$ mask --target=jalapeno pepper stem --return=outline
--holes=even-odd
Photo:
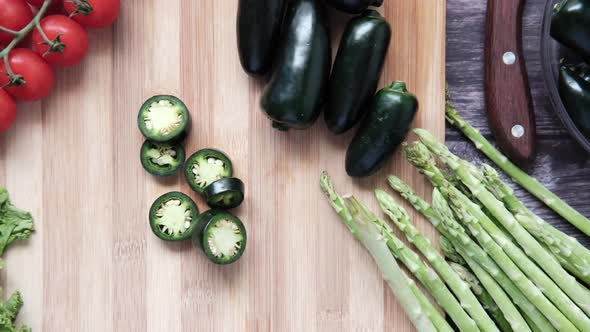
[[[14,38],[5,48],[0,51],[0,56],[4,61],[6,69],[10,78],[10,83],[7,85],[18,85],[21,80],[22,82],[22,76],[14,74],[9,64],[8,57],[11,51],[30,33],[33,28],[38,27],[42,35],[46,38],[46,36],[39,27],[40,21],[49,7],[52,0],[45,0],[42,6],[39,11],[35,16],[25,27],[18,31],[15,31],[1,27],[0,28],[1,31],[8,32],[14,34]]]
[[[405,82],[401,81],[393,81],[389,88],[398,91],[407,92],[407,87]]]
[[[553,9],[554,13],[556,13],[560,11],[560,10],[564,5],[566,1],[567,0],[563,0],[559,2],[554,5]]]

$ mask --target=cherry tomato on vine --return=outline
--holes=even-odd
[[[116,20],[119,15],[120,9],[120,0],[63,0],[65,11],[76,21],[85,27],[92,28],[101,28],[112,24]]]
[[[46,97],[50,94],[55,82],[55,75],[51,66],[38,54],[30,49],[20,48],[13,49],[9,56],[9,63],[14,74],[22,76],[22,85],[5,87],[4,90],[17,99],[28,101],[35,101]],[[6,85],[10,80],[4,61],[0,61],[0,86]]]
[[[49,12],[54,12],[54,11],[59,9],[59,8],[62,4],[62,0],[52,0],[47,10]],[[38,9],[40,9],[45,1],[46,0],[26,0],[30,5]]]
[[[62,67],[71,66],[80,62],[86,56],[88,49],[88,33],[82,27],[82,26],[73,20],[63,15],[53,15],[45,17],[41,20],[40,25],[49,40],[53,41],[55,45],[51,46],[47,43],[38,30],[33,31],[33,47],[49,64]]]
[[[17,109],[16,102],[7,92],[0,88],[0,133],[1,133],[9,129],[13,124],[15,122]]]
[[[0,0],[0,26],[11,30],[18,31],[25,27],[33,18],[32,10],[24,0]],[[8,45],[14,38],[13,34],[5,32],[0,32],[0,45]]]

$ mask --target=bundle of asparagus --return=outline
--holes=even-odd
[[[441,255],[428,239],[419,232],[404,209],[392,196],[381,190],[376,190],[375,195],[383,211],[421,255],[415,252],[396,236],[392,226],[374,214],[354,197],[342,198],[336,192],[328,175],[324,172],[321,177],[322,190],[327,193],[332,205],[352,232],[371,253],[383,272],[386,279],[419,331],[452,331],[451,327],[425,295],[397,264],[396,259],[403,264],[425,288],[436,302],[461,331],[590,331],[590,292],[586,285],[590,285],[590,251],[574,239],[555,228],[528,209],[514,194],[513,190],[501,180],[495,168],[484,164],[481,169],[451,153],[446,146],[425,130],[415,129],[420,141],[404,146],[405,157],[434,185],[431,205],[419,196],[399,178],[391,175],[388,179],[389,185],[432,223],[440,233]],[[457,113],[452,105],[447,103],[447,117],[451,123],[459,126],[488,156],[526,188],[536,190],[547,204],[583,230],[590,225],[585,223],[582,216],[503,157]],[[435,156],[448,168],[439,169]]]

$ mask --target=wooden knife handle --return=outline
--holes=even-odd
[[[485,60],[485,91],[489,123],[497,143],[502,151],[515,162],[519,164],[527,164],[534,159],[536,130],[534,113],[532,101],[523,53],[522,40],[522,17],[525,0],[488,0],[486,27]]]

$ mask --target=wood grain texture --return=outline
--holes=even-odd
[[[275,132],[257,106],[263,83],[249,78],[241,70],[236,52],[235,17],[237,1],[204,1],[122,0],[121,17],[112,28],[90,32],[91,50],[83,65],[57,71],[58,83],[52,96],[41,103],[19,104],[19,117],[15,128],[0,137],[0,184],[7,186],[16,205],[33,211],[38,227],[32,239],[9,250],[1,281],[8,291],[21,289],[26,303],[20,318],[36,331],[406,331],[413,330],[369,256],[347,231],[321,194],[318,183],[320,170],[329,170],[342,193],[354,193],[376,210],[372,189],[386,186],[385,177],[390,171],[409,181],[419,192],[429,196],[430,188],[398,154],[375,178],[354,182],[344,174],[344,153],[352,133],[336,137],[330,135],[321,120],[308,131]],[[193,129],[185,145],[188,154],[206,146],[226,150],[235,164],[235,174],[246,182],[246,201],[236,212],[246,224],[250,243],[241,262],[224,268],[212,264],[188,243],[167,244],[154,237],[147,222],[148,207],[161,193],[178,189],[193,196],[202,211],[207,207],[191,190],[182,176],[166,180],[156,179],[142,170],[138,156],[143,139],[136,127],[137,110],[146,98],[162,93],[173,94],[184,100],[191,110]],[[405,80],[421,102],[415,125],[428,128],[442,139],[444,135],[443,111],[445,78],[445,2],[440,0],[389,0],[381,10],[392,24],[393,38],[381,86],[395,79]],[[335,46],[347,16],[331,11]],[[429,224],[416,217],[418,228],[433,236]]]
[[[590,217],[590,193],[587,189],[590,184],[590,160],[587,155],[567,133],[554,113],[545,87],[540,60],[540,48],[541,26],[546,0],[526,0],[523,21],[523,46],[537,124],[537,159],[528,169],[529,173],[583,214]],[[486,0],[449,0],[447,6],[447,52],[446,75],[458,110],[487,137],[492,139],[485,112],[484,83],[484,52]],[[586,245],[590,247],[590,239],[558,216],[529,194],[525,192],[518,186],[513,186],[519,195],[534,211],[559,228],[569,233]],[[466,158],[488,162],[461,134],[452,128],[448,128],[446,138],[453,151]]]
[[[489,123],[495,138],[504,153],[514,161],[522,165],[528,165],[535,156],[535,144],[536,128],[531,96],[525,62],[523,57],[522,36],[522,17],[525,0],[489,0],[487,6],[485,49],[485,94]],[[515,56],[515,63],[509,64],[505,63],[504,56],[509,51]],[[512,128],[519,124],[523,130],[522,136],[516,137],[512,132]]]

